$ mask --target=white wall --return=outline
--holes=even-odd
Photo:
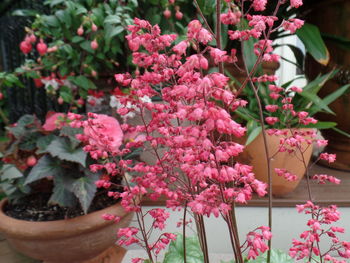
[[[285,251],[289,250],[293,238],[298,238],[301,233],[308,229],[306,225],[307,221],[310,217],[303,214],[298,214],[295,208],[273,208],[273,248],[280,249]],[[211,253],[224,254],[231,254],[232,252],[227,229],[225,222],[221,219],[217,219],[213,217],[206,220],[209,250]],[[267,208],[257,207],[237,207],[237,220],[240,231],[240,239],[244,241],[246,233],[262,225],[267,225]],[[340,236],[343,241],[350,241],[350,208],[339,208],[342,216],[341,220],[335,225],[346,228],[348,232]],[[176,224],[182,216],[184,212],[171,212],[166,229],[163,231],[175,233],[182,231],[182,228],[176,228]],[[151,222],[148,217],[145,223],[149,225]],[[188,230],[188,234],[193,233],[189,228]],[[157,238],[157,233],[154,231],[154,237]],[[146,207],[146,209],[151,209],[156,207]],[[132,224],[136,226],[136,221]],[[193,224],[193,228],[195,229],[195,225]]]

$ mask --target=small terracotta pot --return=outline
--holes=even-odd
[[[271,161],[272,183],[272,192],[274,196],[284,196],[292,192],[298,186],[306,171],[304,164],[302,161],[302,154],[298,151],[291,154],[287,152],[277,152],[280,146],[279,142],[282,136],[272,136],[266,135],[268,144],[269,154],[274,156]],[[246,147],[241,157],[240,161],[253,166],[253,170],[257,179],[264,182],[268,183],[268,176],[263,136],[261,132],[257,138]],[[297,176],[297,181],[288,181],[282,177],[278,176],[274,168],[286,169],[289,172]],[[303,156],[307,167],[312,154],[312,145],[308,145],[305,141],[301,146],[304,151]]]
[[[35,259],[42,260],[46,263],[95,263],[99,262],[114,263],[113,258],[113,247],[117,239],[117,232],[119,228],[128,226],[134,214],[125,212],[119,203],[104,209],[82,216],[71,219],[42,222],[33,222],[15,219],[6,215],[3,211],[7,201],[6,199],[1,201],[0,206],[0,230],[6,237],[9,243],[20,252]],[[117,224],[111,221],[106,221],[101,218],[104,213],[111,214],[115,214],[121,217],[121,221]]]

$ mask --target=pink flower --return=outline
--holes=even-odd
[[[120,126],[119,122],[114,118],[106,115],[100,114],[94,114],[94,118],[89,120],[89,125],[84,126],[84,135],[88,137],[89,144],[95,146],[99,150],[104,151],[108,149],[113,152],[118,152],[123,140],[123,133]]]
[[[22,53],[27,54],[31,52],[32,48],[32,47],[31,43],[26,41],[22,41],[20,44],[20,48],[22,52]]]
[[[280,120],[276,117],[266,117],[265,120],[269,125],[273,125],[279,121]]]
[[[63,126],[64,126],[65,121],[64,120],[66,116],[66,114],[62,113],[57,113],[51,114],[49,113],[46,119],[45,124],[41,127],[46,131],[53,131],[53,130],[61,128]]]
[[[265,108],[267,111],[272,112],[276,112],[278,110],[279,106],[277,105],[266,105]]]
[[[254,0],[253,3],[253,7],[255,11],[264,11],[266,7],[267,1],[268,0]]]
[[[297,8],[301,6],[302,4],[303,6],[303,1],[301,0],[290,0],[290,3],[291,7]]]
[[[48,48],[46,44],[44,43],[42,39],[41,39],[39,43],[38,43],[36,47],[37,49],[37,50],[41,56],[42,56],[46,54]]]

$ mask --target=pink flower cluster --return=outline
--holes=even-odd
[[[340,219],[340,214],[336,206],[333,205],[326,208],[323,208],[314,204],[309,200],[305,205],[297,205],[297,209],[299,213],[310,214],[312,218],[307,222],[308,230],[304,231],[300,236],[300,240],[293,239],[293,246],[289,251],[290,256],[298,260],[305,258],[315,257],[318,258],[323,258],[325,262],[329,261],[335,263],[345,263],[345,260],[339,260],[330,255],[333,253],[337,253],[341,258],[350,259],[350,242],[340,241],[337,235],[339,233],[344,233],[344,228],[333,226],[331,225]],[[330,239],[331,244],[329,249],[323,252],[320,249],[319,244],[321,240],[326,238]]]
[[[259,256],[260,252],[263,253],[267,251],[269,249],[266,243],[266,242],[272,238],[272,233],[270,232],[270,228],[266,226],[262,226],[251,232],[250,231],[247,235],[246,244],[246,249],[248,249],[247,259],[256,259],[257,256]]]

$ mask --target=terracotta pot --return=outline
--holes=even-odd
[[[275,155],[271,161],[272,183],[272,192],[274,196],[284,196],[292,192],[298,186],[306,171],[306,170],[302,161],[302,154],[298,151],[294,153],[290,154],[286,152],[277,152],[280,146],[279,141],[282,136],[271,136],[267,135],[268,147],[270,155]],[[260,133],[257,138],[246,147],[239,161],[253,166],[253,170],[257,179],[264,182],[268,183],[268,176],[265,151],[263,137],[262,133]],[[288,181],[282,177],[278,176],[274,169],[276,168],[285,169],[289,172],[297,176],[297,181]],[[305,151],[303,155],[307,166],[310,160],[312,153],[312,146],[308,146],[306,142],[301,146]]]
[[[350,22],[349,18],[350,8],[350,1],[344,0],[310,1],[309,5],[310,11],[305,18],[307,22],[317,25],[321,32],[331,35],[341,36],[350,39]],[[329,72],[334,68],[340,68],[340,70],[334,78],[326,83],[319,93],[320,97],[324,97],[340,88],[342,86],[350,83],[350,52],[339,47],[332,41],[325,41],[330,54],[330,61],[327,66],[323,66],[315,61],[311,57],[307,57],[305,68],[307,76],[312,80],[321,73],[324,74]],[[327,166],[338,169],[350,171],[350,138],[342,135],[330,129],[322,131],[322,135],[330,142],[324,151],[337,154],[337,161],[330,164],[327,162],[321,163]],[[317,120],[336,122],[338,128],[350,134],[350,95],[348,91],[329,106],[337,115],[323,114],[317,114]]]
[[[42,260],[46,263],[117,263],[113,258],[115,251],[116,233],[119,228],[128,226],[134,214],[125,212],[119,203],[110,207],[82,216],[71,219],[42,222],[33,222],[15,219],[6,215],[3,210],[7,202],[6,198],[0,202],[0,230],[6,237],[9,243],[20,252],[35,259]],[[111,214],[116,214],[122,217],[122,220],[117,224],[102,219],[102,215],[106,213]]]

